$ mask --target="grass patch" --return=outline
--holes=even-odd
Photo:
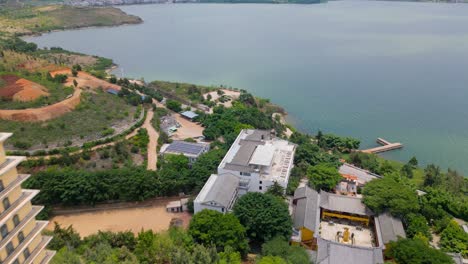
[[[136,108],[126,103],[124,99],[106,93],[100,90],[92,93],[83,92],[80,105],[72,112],[66,114],[56,119],[38,123],[26,123],[0,120],[0,126],[3,131],[14,132],[13,137],[8,141],[9,147],[14,146],[30,149],[62,147],[79,142],[85,142],[98,139],[112,127],[126,125],[135,122],[134,115]]]
[[[154,81],[150,83],[150,87],[158,90],[166,97],[182,101],[183,103],[187,104],[190,102],[195,103],[199,103],[203,101],[202,95],[206,93],[214,90],[221,87],[215,87],[196,85],[192,84],[171,82],[159,81]]]

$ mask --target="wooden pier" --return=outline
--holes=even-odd
[[[388,151],[402,148],[404,146],[400,143],[392,143],[382,138],[378,138],[376,142],[382,146],[377,147],[364,150],[361,150],[361,152],[368,153],[374,153],[372,154],[380,153]]]

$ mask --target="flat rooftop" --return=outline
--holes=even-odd
[[[242,130],[219,166],[220,169],[252,173],[260,173],[261,179],[277,181],[287,181],[288,176],[293,163],[293,157],[296,145],[282,139],[273,137],[269,131],[261,130],[246,129]]]
[[[320,224],[321,229],[320,230],[320,236],[324,239],[331,241],[338,242],[344,244],[363,247],[368,247],[370,248],[375,246],[374,242],[374,233],[369,227],[365,227],[357,225],[350,225],[345,223],[338,220],[337,221],[333,220],[334,221],[321,221]],[[338,232],[344,233],[346,227],[347,229],[348,227],[350,234],[354,234],[354,245],[351,239],[347,242],[343,242],[342,240],[338,241],[336,239]]]

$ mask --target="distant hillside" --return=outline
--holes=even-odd
[[[0,31],[23,35],[62,29],[68,29],[95,26],[112,26],[126,24],[134,24],[142,22],[141,18],[127,14],[121,10],[113,7],[94,8],[90,7],[76,7],[65,5],[31,6],[23,6],[19,3],[8,2],[3,8],[0,8]]]

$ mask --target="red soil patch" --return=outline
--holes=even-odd
[[[73,110],[80,102],[81,90],[80,88],[87,88],[96,89],[101,88],[105,90],[114,89],[120,91],[120,86],[104,81],[84,72],[79,72],[77,77],[72,77],[71,70],[69,69],[60,69],[49,73],[53,76],[57,74],[66,74],[68,78],[65,84],[67,86],[73,86],[73,80],[76,80],[79,88],[75,89],[74,94],[69,98],[55,104],[39,108],[34,108],[18,110],[0,110],[0,119],[27,122],[44,121],[56,118],[64,114]]]
[[[0,97],[4,97],[8,100],[23,101],[32,101],[40,97],[49,95],[46,88],[38,84],[14,75],[5,75],[0,77],[7,84],[0,88]]]
[[[77,89],[71,97],[55,104],[39,108],[34,108],[18,110],[0,110],[0,119],[10,120],[15,121],[31,122],[38,121],[43,121],[51,119],[56,118],[64,114],[73,110],[80,102],[81,90]]]

